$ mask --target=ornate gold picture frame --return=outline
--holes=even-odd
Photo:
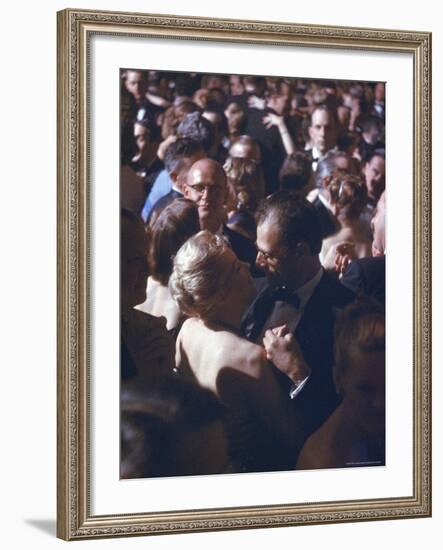
[[[58,13],[58,440],[58,536],[66,540],[87,538],[174,533],[422,517],[431,515],[431,188],[431,33],[304,25],[270,22],[221,20],[191,17],[103,12],[69,9]],[[94,472],[91,462],[90,448],[93,435],[91,380],[91,349],[94,344],[91,334],[95,329],[91,298],[91,266],[95,260],[91,251],[91,241],[94,237],[94,210],[91,198],[91,149],[97,145],[91,141],[92,118],[90,97],[94,67],[91,61],[92,39],[97,36],[130,40],[176,40],[197,42],[203,50],[213,44],[243,44],[276,48],[312,48],[322,51],[373,52],[410,56],[412,66],[412,146],[411,233],[404,235],[411,253],[412,294],[405,300],[411,307],[412,331],[403,338],[411,347],[411,425],[412,456],[409,474],[411,490],[408,494],[389,497],[292,502],[239,506],[169,509],[155,508],[155,493],[151,495],[152,511],[97,513],[93,510],[91,482]],[[118,120],[118,112],[110,113],[110,120]]]

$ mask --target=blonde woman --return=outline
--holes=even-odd
[[[237,471],[262,471],[288,468],[297,443],[295,420],[292,411],[290,400],[278,383],[274,367],[266,358],[264,348],[248,341],[240,336],[240,326],[242,315],[255,295],[255,288],[247,264],[240,262],[222,238],[207,231],[201,231],[182,246],[175,257],[173,272],[169,282],[171,293],[183,312],[190,317],[183,325],[178,337],[176,347],[176,365],[183,375],[215,393],[226,407],[231,458]]]

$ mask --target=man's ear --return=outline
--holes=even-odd
[[[190,191],[188,186],[176,182],[176,184],[179,188],[183,195],[186,199],[190,199]]]
[[[186,189],[186,187],[183,183],[179,178],[177,173],[173,171],[169,173],[169,175],[174,185],[179,188],[180,191],[188,198],[185,193]]]

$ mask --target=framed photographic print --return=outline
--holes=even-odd
[[[431,515],[430,198],[431,33],[93,11],[69,9],[58,13],[58,536],[66,540],[87,538],[422,517]]]

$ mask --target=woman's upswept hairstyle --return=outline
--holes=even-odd
[[[185,242],[174,258],[172,275],[169,280],[169,288],[172,296],[184,314],[205,319],[211,318],[213,308],[223,297],[231,272],[226,270],[226,264],[223,260],[223,255],[229,246],[223,237],[211,233],[207,230],[203,230]]]
[[[350,174],[343,170],[336,170],[329,176],[324,178],[323,183],[324,187],[329,191],[331,203],[337,206],[341,214],[348,218],[355,218],[360,216],[367,202],[367,188],[363,179],[359,176]]]

